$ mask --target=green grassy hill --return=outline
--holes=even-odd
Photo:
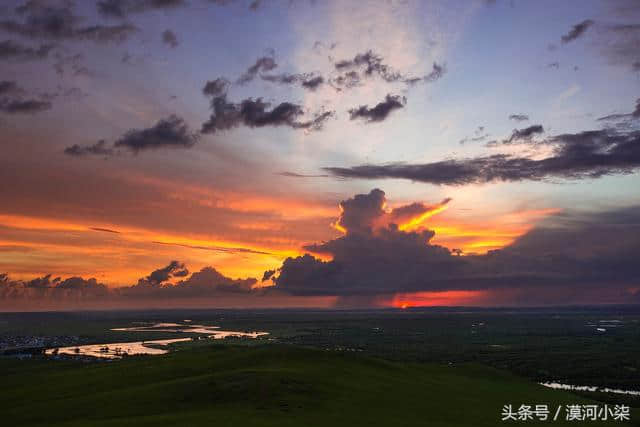
[[[477,365],[451,366],[392,363],[357,355],[305,349],[279,345],[247,346],[211,345],[205,347],[184,349],[163,356],[137,357],[110,363],[90,363],[44,360],[0,360],[0,374],[3,386],[0,390],[3,425],[110,426],[289,426],[386,426],[489,426],[506,425],[499,420],[503,404],[549,404],[551,408],[561,404],[584,403],[584,399],[566,392],[550,390],[500,371]],[[514,424],[531,425],[536,423],[529,421]]]

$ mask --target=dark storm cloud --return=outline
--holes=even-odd
[[[168,29],[162,33],[162,39],[163,43],[171,47],[172,48],[176,48],[179,44],[179,42],[176,34],[172,31]]]
[[[524,114],[511,114],[510,116],[509,114],[509,119],[512,120],[520,122],[521,121],[527,121],[529,120],[529,116]]]
[[[105,17],[125,18],[128,14],[139,13],[155,10],[166,10],[186,6],[187,2],[184,0],[102,0],[97,3],[98,12]]]
[[[287,102],[281,103],[270,109],[271,104],[264,102],[262,98],[252,99],[245,99],[238,104],[227,101],[226,95],[214,96],[210,104],[213,112],[209,120],[202,125],[202,133],[213,133],[231,129],[241,126],[256,128],[270,126],[285,126],[297,129],[319,130],[334,113],[328,111],[316,113],[312,119],[301,121],[304,111],[300,105]]]
[[[382,217],[390,215],[383,208],[385,200],[384,192],[376,189],[367,194],[358,195],[341,203],[342,211],[338,223],[354,227],[338,238],[305,248],[312,253],[329,254],[334,258],[330,261],[323,261],[310,254],[286,259],[278,270],[278,275],[264,273],[266,277],[272,277],[278,289],[297,295],[375,295],[405,292],[459,290],[479,290],[497,288],[523,288],[535,293],[545,292],[553,294],[559,289],[574,289],[574,293],[588,288],[601,290],[604,297],[614,287],[616,296],[628,292],[627,287],[637,285],[640,276],[635,261],[640,254],[640,211],[635,207],[600,213],[564,213],[533,229],[502,250],[491,251],[485,255],[456,256],[446,248],[430,243],[436,233],[426,229],[419,231],[402,231],[393,222],[375,227]]]
[[[566,34],[561,37],[561,42],[564,44],[568,43],[582,36],[586,31],[586,30],[594,24],[594,21],[587,19],[573,26],[571,30]]]
[[[333,255],[333,261],[322,261],[309,254],[294,258],[287,258],[280,267],[278,276],[273,278],[276,288],[297,295],[334,295],[375,294],[423,289],[429,286],[429,281],[449,275],[462,267],[459,257],[453,257],[447,249],[427,243],[434,235],[433,231],[405,232],[399,230],[396,224],[386,222],[385,217],[389,215],[384,209],[386,200],[384,191],[376,189],[367,194],[360,194],[340,203],[341,214],[336,222],[346,231],[344,236],[325,242],[305,247],[309,252]],[[415,207],[403,207],[404,210],[415,210]]]
[[[247,69],[247,71],[237,79],[236,83],[241,85],[249,82],[253,80],[259,72],[267,72],[275,69],[278,65],[273,57],[268,56],[264,56],[257,59],[255,63]]]
[[[328,167],[323,169],[336,177],[346,178],[377,179],[389,178],[404,179],[438,185],[460,185],[501,181],[543,180],[552,178],[573,179],[596,178],[608,175],[631,173],[640,168],[640,131],[621,132],[610,129],[605,129],[558,135],[534,143],[538,145],[546,145],[552,148],[552,155],[542,159],[537,159],[504,154],[420,164],[407,164],[401,163],[377,165],[363,165],[351,167]]]
[[[198,135],[190,132],[187,124],[183,119],[175,115],[172,115],[159,121],[153,126],[149,128],[140,130],[136,129],[130,130],[114,143],[114,147],[120,147],[127,148],[136,153],[143,150],[162,148],[190,148],[198,141]]]
[[[16,13],[20,19],[6,19],[0,21],[0,30],[34,39],[61,40],[89,40],[97,42],[123,42],[134,32],[138,30],[130,24],[112,25],[82,25],[82,19],[74,13],[74,3],[69,1],[63,1],[55,5],[35,0],[30,0],[16,8]]]
[[[7,60],[24,61],[46,59],[51,50],[56,46],[52,44],[42,44],[35,48],[21,44],[9,39],[0,42],[0,60]]]
[[[106,156],[110,156],[114,154],[114,149],[107,145],[106,141],[101,140],[92,145],[83,146],[75,144],[64,149],[64,154],[76,157],[80,157],[90,155]]]
[[[385,120],[393,110],[403,108],[406,102],[406,98],[388,94],[385,98],[385,100],[370,108],[366,105],[362,105],[356,108],[349,110],[350,118],[351,120],[362,119],[369,123],[374,122],[379,122]]]

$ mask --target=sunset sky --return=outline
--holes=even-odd
[[[640,209],[640,6],[637,1],[478,1],[134,0],[7,0],[0,7],[0,269],[0,308],[30,307],[36,300],[77,297],[128,305],[132,294],[154,298],[161,288],[165,300],[216,301],[223,306],[357,305],[375,306],[597,303],[640,301]],[[76,286],[64,280],[82,277]]]

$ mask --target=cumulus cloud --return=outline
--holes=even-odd
[[[334,113],[330,111],[320,111],[306,121],[301,118],[306,114],[300,105],[287,102],[283,102],[270,109],[271,105],[260,98],[255,99],[249,98],[244,100],[237,104],[227,100],[226,94],[212,97],[211,106],[213,113],[209,119],[202,126],[201,133],[214,133],[231,129],[241,126],[256,128],[271,126],[285,126],[296,129],[319,130]],[[205,86],[204,92],[207,93],[207,86]]]
[[[48,275],[27,281],[21,280],[13,280],[6,274],[0,274],[0,300],[23,299],[27,300],[48,299],[85,299],[102,298],[108,296],[110,292],[106,285],[99,283],[95,278],[87,279],[86,280],[80,277],[71,277],[63,280],[59,277],[53,279],[51,275]]]
[[[388,94],[385,98],[385,100],[370,108],[366,105],[362,105],[358,107],[349,110],[350,118],[351,120],[362,119],[369,123],[376,122],[380,122],[386,119],[392,111],[405,107],[406,102],[406,98],[395,95]]]
[[[591,27],[594,23],[594,21],[587,19],[573,26],[571,30],[566,34],[561,37],[561,43],[565,44],[575,40],[583,35],[589,27]]]
[[[215,97],[226,94],[229,86],[230,86],[230,82],[226,79],[222,78],[218,78],[211,81],[207,81],[203,89],[203,93],[207,96]]]
[[[124,301],[139,298],[153,299],[158,298],[186,298],[219,296],[227,294],[249,294],[257,280],[253,278],[241,279],[234,279],[224,276],[212,267],[205,267],[191,275],[185,265],[178,261],[171,261],[168,265],[153,271],[148,275],[139,279],[137,283],[129,286],[110,288],[99,282],[95,278],[85,279],[78,277],[71,277],[63,280],[59,277],[53,278],[49,275],[29,280],[13,280],[5,273],[0,275],[0,300],[27,300],[31,301],[46,300],[70,300],[76,302],[98,300]]]
[[[383,191],[376,189],[367,194],[359,194],[340,203],[340,215],[335,225],[344,231],[345,235],[329,241],[304,247],[310,252],[328,254],[334,258],[330,261],[323,261],[310,254],[286,259],[279,270],[278,276],[273,279],[277,288],[298,295],[334,295],[379,294],[421,289],[429,279],[455,270],[461,263],[458,257],[453,257],[446,248],[428,243],[435,234],[431,230],[401,231],[397,222],[418,217],[433,208],[420,204],[414,204],[401,207],[389,212],[385,209],[386,197]]]
[[[78,41],[87,40],[102,43],[112,42],[119,43],[124,41],[132,35],[137,29],[130,24],[110,25],[81,25],[83,19],[74,13],[74,2],[66,1],[54,4],[33,0],[29,0],[15,9],[17,16],[21,19],[6,19],[0,21],[0,30],[25,37],[35,39],[58,40],[74,40]]]
[[[165,267],[155,270],[146,277],[139,279],[135,285],[112,290],[117,297],[176,298],[184,298],[213,296],[231,293],[249,293],[257,280],[253,278],[243,279],[234,279],[224,276],[212,267],[206,267],[190,275],[185,265],[178,261],[173,261]],[[175,279],[185,277],[186,279],[177,280]]]
[[[100,140],[95,144],[87,146],[83,146],[75,144],[64,149],[64,153],[68,155],[79,157],[90,155],[108,156],[116,154],[116,149],[121,148],[127,149],[136,154],[142,151],[166,148],[190,148],[198,142],[199,135],[190,131],[188,126],[183,119],[175,115],[172,115],[168,117],[160,120],[152,127],[144,129],[131,129],[114,142],[112,146],[106,144],[104,140]]]
[[[0,42],[0,60],[26,61],[46,59],[51,51],[56,46],[53,44],[42,44],[37,47],[33,47],[21,44],[13,40],[8,39]]]
[[[583,290],[587,288],[600,289],[603,295],[615,288],[615,295],[626,292],[628,286],[636,285],[640,277],[634,261],[640,253],[640,211],[633,207],[598,213],[585,213],[573,212],[550,218],[503,249],[492,251],[484,255],[456,256],[447,249],[431,243],[435,233],[425,228],[404,231],[395,223],[382,219],[392,214],[384,209],[385,193],[375,188],[370,193],[358,195],[341,203],[341,213],[337,222],[345,227],[345,234],[337,239],[305,247],[311,253],[285,259],[276,276],[269,270],[264,277],[273,278],[277,288],[298,295],[377,295],[407,292],[455,290],[476,290],[508,288],[525,289],[535,296],[541,293],[553,294],[559,289]],[[323,261],[312,253],[330,254],[333,260]],[[401,209],[409,211],[416,209],[410,205]]]
[[[640,131],[619,131],[611,129],[556,135],[534,143],[548,146],[553,150],[550,156],[540,159],[503,154],[469,158],[446,160],[431,163],[415,164],[398,163],[377,165],[369,164],[351,167],[325,167],[325,171],[337,177],[345,178],[378,179],[388,178],[405,179],[438,185],[458,185],[504,181],[544,180],[550,178],[577,179],[602,177],[608,175],[631,173],[640,168]]]
[[[187,148],[191,147],[197,142],[198,138],[197,134],[191,133],[185,121],[176,115],[172,115],[159,121],[153,126],[149,128],[140,130],[136,129],[130,130],[114,143],[114,147],[120,147],[127,148],[136,153],[143,150],[172,147],[170,148]]]

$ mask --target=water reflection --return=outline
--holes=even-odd
[[[640,396],[640,391],[631,390],[615,389],[605,387],[591,386],[580,386],[565,384],[554,382],[544,382],[539,384],[549,388],[556,389],[575,391],[602,392],[607,393],[624,394],[629,395]]]
[[[124,356],[145,354],[152,355],[164,354],[168,352],[167,346],[172,343],[191,340],[191,338],[179,338],[177,339],[153,340],[148,341],[128,342],[76,346],[47,349],[44,354],[51,355],[59,355],[88,356],[111,359],[120,358]],[[166,347],[164,348],[158,348],[154,346]]]
[[[229,331],[219,330],[219,326],[208,326],[193,324],[159,323],[148,326],[140,326],[124,328],[113,328],[112,331],[136,331],[147,332],[151,331],[160,332],[191,333],[204,334],[213,339],[223,339],[229,337],[238,337],[255,338],[269,334],[266,332],[251,332]]]
[[[47,349],[44,354],[51,355],[87,356],[111,359],[115,359],[130,355],[138,355],[142,354],[153,355],[165,354],[169,351],[168,344],[192,340],[191,337],[181,338],[128,342],[96,344],[56,348]],[[267,332],[248,332],[220,330],[218,326],[210,326],[191,324],[189,320],[184,320],[185,324],[162,322],[150,325],[119,328],[113,328],[112,331],[143,332],[164,332],[186,334],[184,333],[205,335],[210,339],[223,339],[231,337],[254,339],[269,333]]]

